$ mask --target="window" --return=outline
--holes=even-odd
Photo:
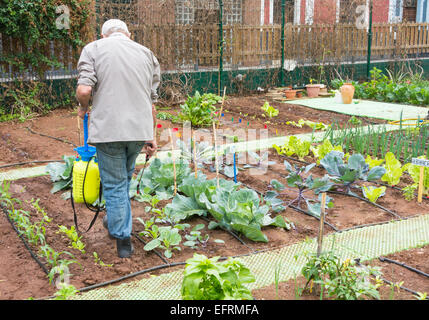
[[[417,8],[417,0],[404,0],[403,5],[403,21],[406,22],[416,22]],[[423,3],[425,2],[424,0]]]
[[[217,23],[219,15],[219,4],[218,0],[176,0],[175,8],[176,22],[178,24],[209,23]],[[242,23],[242,4],[243,0],[224,0],[223,15],[224,23],[229,24]]]

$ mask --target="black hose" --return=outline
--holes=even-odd
[[[253,252],[255,252],[255,250],[244,242],[237,234],[230,230],[221,226],[219,226],[222,230],[227,232],[228,233],[232,236],[242,244],[245,246]],[[201,218],[207,222],[211,222],[210,221],[207,217],[200,216],[200,218]]]
[[[328,193],[342,195],[352,197],[354,197],[360,200],[364,201],[381,209],[389,213],[394,216],[398,219],[404,219],[396,213],[376,203],[370,201],[357,195],[347,193],[331,190],[330,190],[326,192]]]
[[[26,247],[30,254],[37,263],[42,269],[45,273],[45,274],[49,274],[49,271],[43,263],[37,256],[33,251],[25,240],[21,233],[19,231],[9,217],[9,216],[4,206],[2,205],[0,205],[4,214],[11,225],[12,227],[18,235],[19,237],[22,241],[25,247]]]
[[[152,249],[154,250],[150,250],[153,251],[165,264],[169,264],[168,260],[166,260],[156,249]],[[133,232],[131,234],[138,240],[144,244],[146,245],[148,243],[143,239],[137,234]]]
[[[41,133],[36,132],[31,129],[32,128],[27,127],[25,128],[33,134],[39,135],[45,137],[59,141],[64,143],[69,144],[75,147],[77,147],[78,146],[69,141],[63,139],[48,135]]]
[[[410,293],[417,296],[418,294],[419,293],[415,291],[405,287],[401,286],[399,286],[399,288]],[[394,285],[394,283],[390,281],[383,278],[381,278],[379,279],[386,283],[390,285],[390,286]],[[360,263],[360,259],[358,258],[356,258],[355,261],[356,262],[358,266],[365,267],[365,266]],[[429,297],[428,297],[424,300],[429,300]]]
[[[32,161],[29,161],[16,163],[8,164],[0,166],[0,170],[2,168],[12,167],[15,166],[19,166],[28,164],[39,163],[45,163],[60,162],[64,162],[64,160],[36,160]]]
[[[395,264],[403,267],[409,270],[417,273],[424,276],[429,278],[429,274],[426,273],[420,270],[414,268],[403,263],[393,260],[383,257],[379,257],[379,260],[383,262],[387,262]]]

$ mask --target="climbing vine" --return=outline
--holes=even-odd
[[[53,48],[57,46],[64,50],[70,49],[76,54],[83,45],[92,37],[93,31],[91,24],[93,13],[93,0],[3,0],[0,5],[0,33],[2,37],[2,53],[0,57],[0,62],[3,67],[11,65],[16,74],[31,70],[36,77],[43,78],[44,71],[51,67],[61,67],[58,57],[53,51],[62,52]]]

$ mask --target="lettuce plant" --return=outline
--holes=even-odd
[[[388,152],[385,156],[385,164],[386,172],[381,178],[381,180],[386,182],[391,186],[397,185],[400,181],[400,179],[406,167],[403,168],[400,161],[396,159],[394,154],[392,152]]]
[[[195,253],[192,259],[187,259],[184,274],[181,290],[182,300],[252,300],[251,291],[244,284],[255,282],[255,278],[247,267],[238,260],[231,258],[223,262],[218,262],[219,257],[207,258],[206,256]]]
[[[376,166],[381,166],[383,164],[384,160],[385,159],[378,159],[375,157],[373,158],[369,155],[368,154],[365,160],[365,164],[366,162],[369,166],[369,169],[371,169]]]
[[[370,201],[370,202],[375,203],[378,199],[379,198],[385,194],[386,188],[387,187],[383,186],[377,188],[373,186],[365,187],[367,186],[362,186],[362,190],[364,197]]]
[[[284,146],[278,146],[274,144],[273,147],[280,155],[284,155],[288,156],[297,155],[300,160],[304,159],[304,157],[308,155],[310,151],[311,142],[309,141],[301,140],[295,136],[290,136]]]
[[[343,149],[341,145],[335,146],[333,146],[329,139],[325,139],[323,142],[315,147],[311,146],[310,149],[314,156],[317,160],[317,164],[320,165],[320,161],[330,152],[332,151],[336,151],[343,152]]]
[[[279,110],[274,108],[274,107],[270,105],[268,101],[267,100],[261,108],[265,113],[264,117],[266,115],[270,118],[276,117],[279,113]]]

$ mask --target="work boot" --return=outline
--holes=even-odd
[[[107,219],[107,215],[104,215],[103,220],[103,224],[104,228],[108,230],[108,221]],[[116,238],[112,236],[109,231],[108,232],[108,234],[109,238],[113,240],[114,239]]]
[[[134,250],[131,240],[130,236],[129,238],[121,239],[116,239],[117,244],[117,248],[118,256],[121,258],[129,258],[133,254]]]

